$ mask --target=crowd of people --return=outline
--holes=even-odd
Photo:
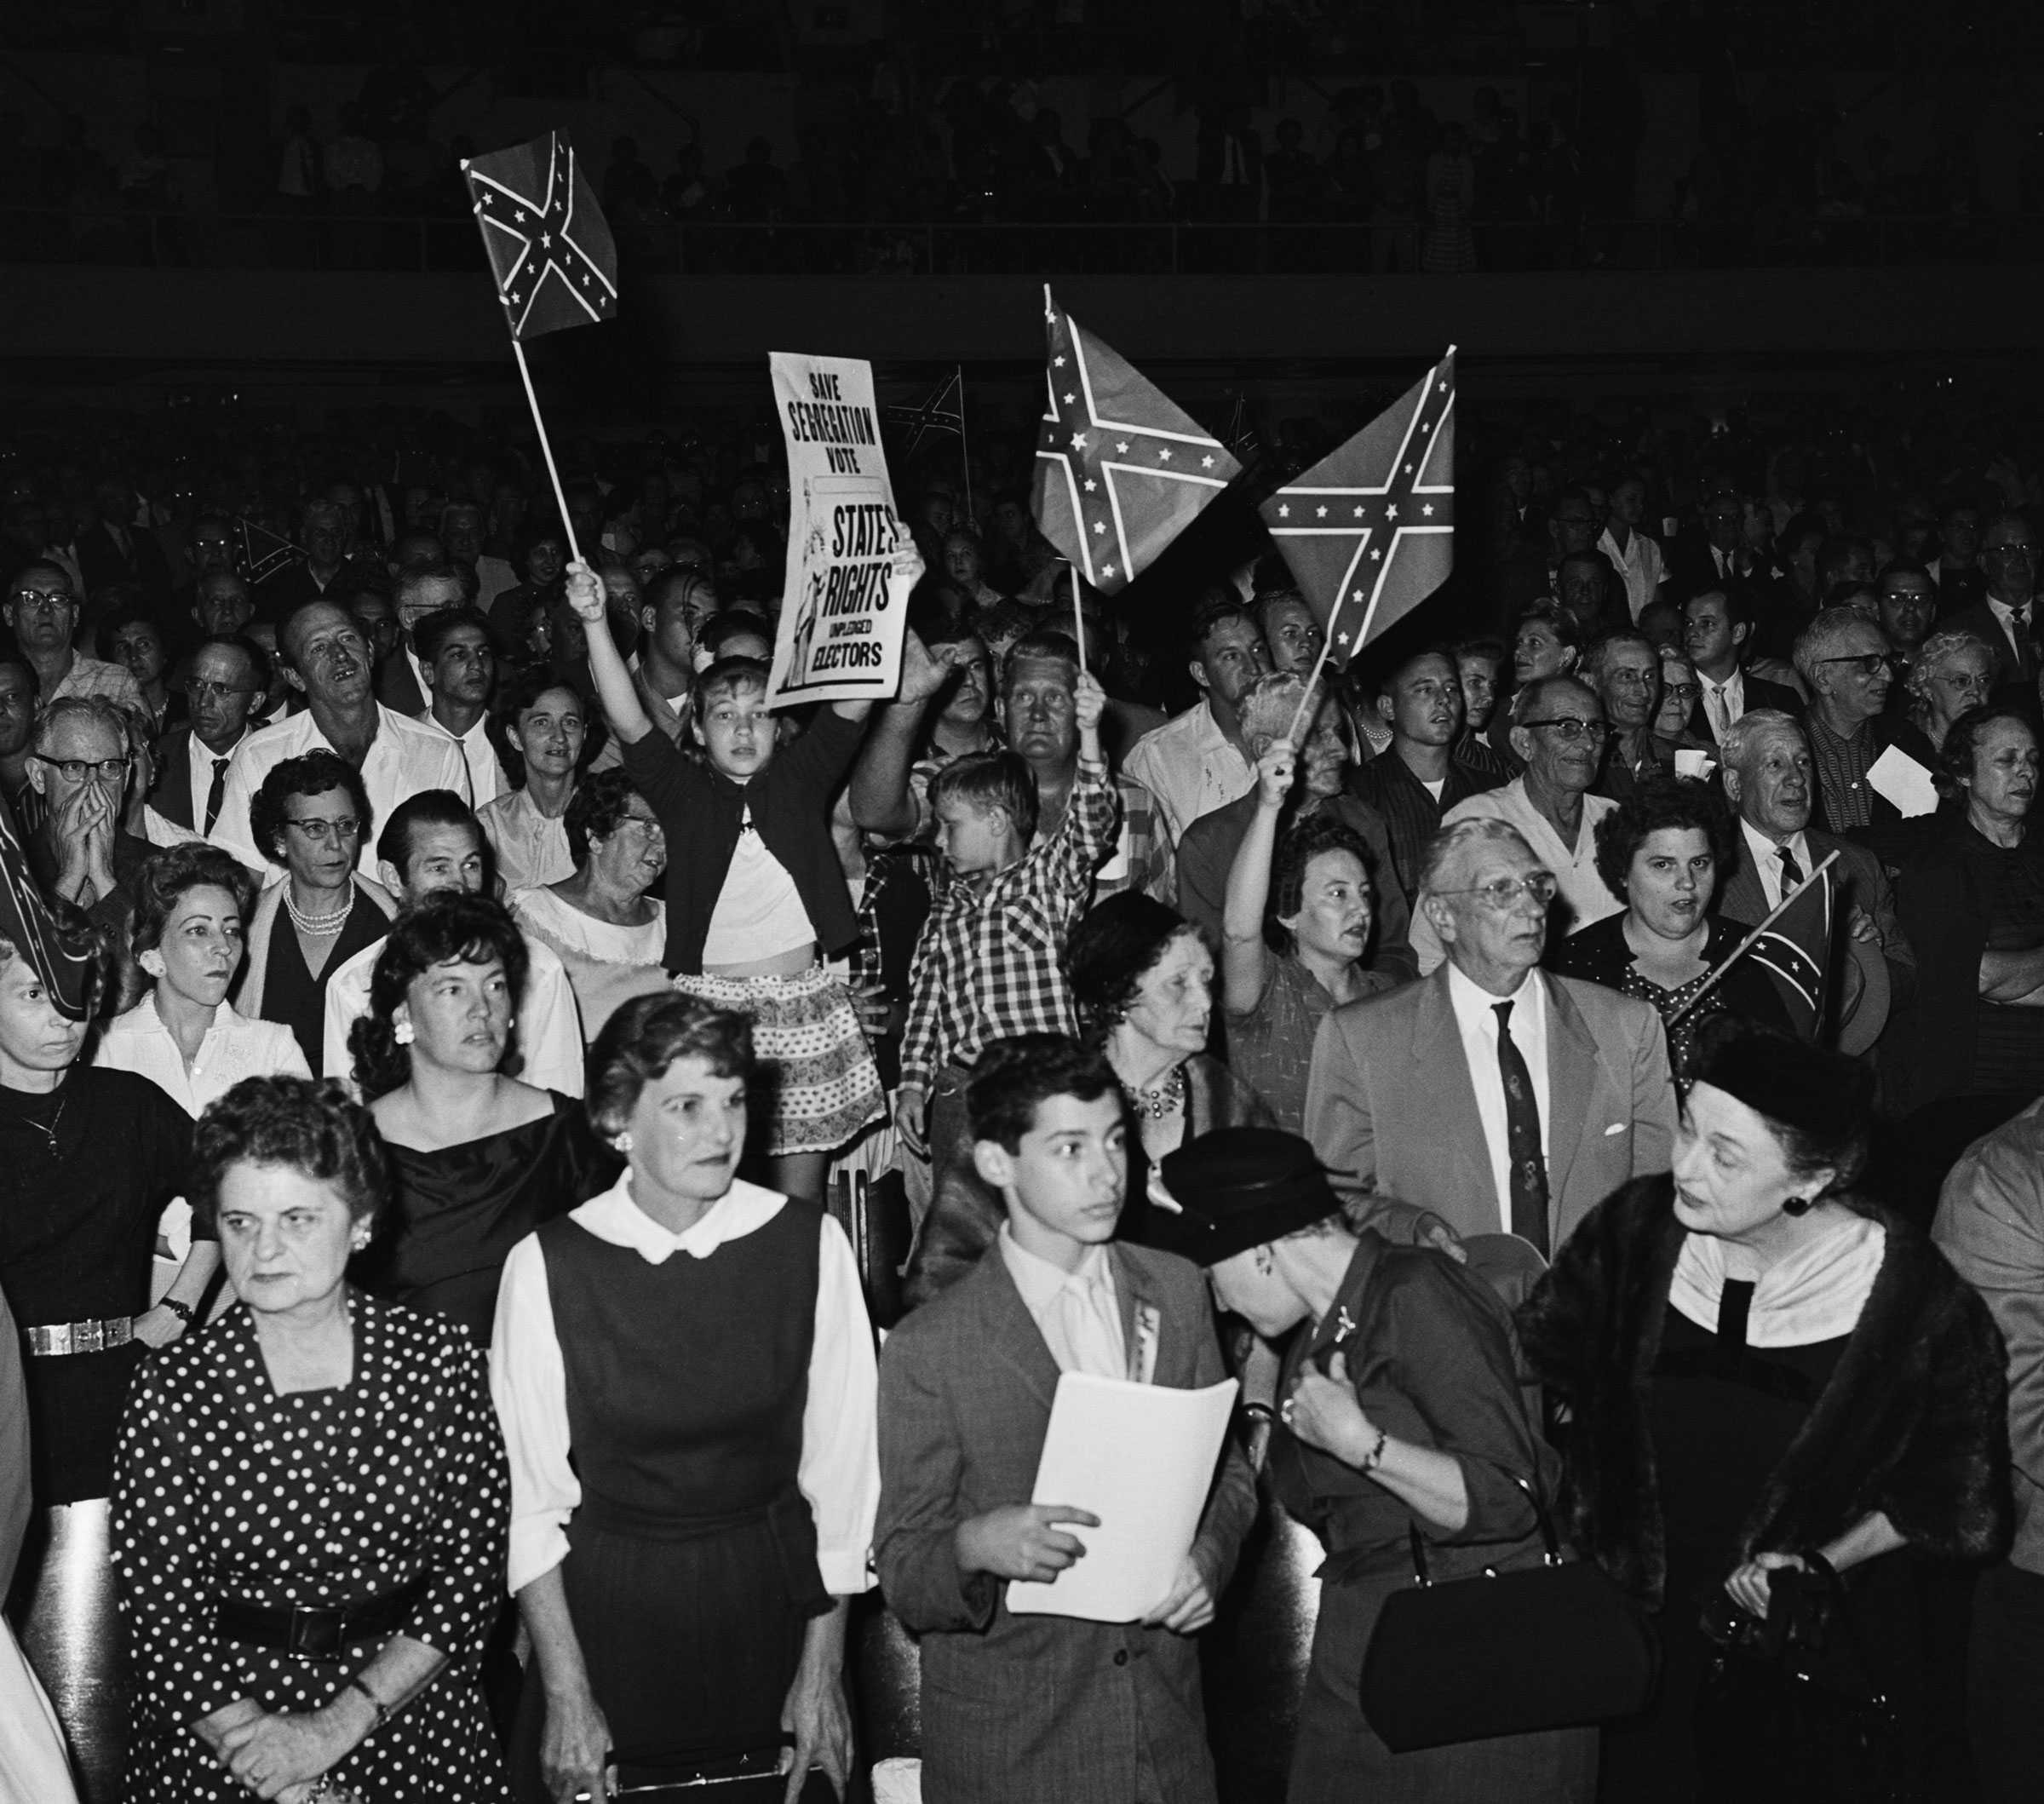
[[[10,471],[0,710],[0,1546],[22,1658],[0,1639],[0,1763],[43,1760],[42,1800],[569,1800],[708,1777],[818,1796],[861,1767],[853,1694],[916,1688],[922,1784],[932,1800],[1217,1799],[1200,1648],[1279,1510],[1328,1551],[1283,1755],[1293,1800],[2017,1799],[2044,1769],[2035,1399],[2044,1278],[2044,862],[2026,832],[2040,773],[2035,472],[2001,457],[1918,493],[1874,463],[1722,446],[1677,471],[1528,439],[1469,480],[1455,583],[1345,668],[1323,665],[1318,614],[1267,551],[1188,585],[1165,631],[1077,585],[1030,522],[1013,446],[986,448],[973,490],[904,461],[903,503],[923,559],[891,698],[769,710],[789,494],[772,451],[571,451],[561,520],[500,450],[448,457],[388,483],[343,462],[265,533],[248,508],[275,474],[224,462],[172,497],[84,462]],[[1385,1612],[1415,1581],[1547,1570],[1549,1532],[1654,1624],[1661,1670],[1645,1708],[1394,1747],[1359,1676]],[[1067,1372],[1241,1394],[1187,1554],[1139,1621],[1102,1623],[1010,1609],[1003,1582],[1052,1582],[1086,1554],[1087,1511],[1033,1496],[1054,1393]],[[916,1648],[910,1672],[853,1669],[854,1604],[874,1589]]]

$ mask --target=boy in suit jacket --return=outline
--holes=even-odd
[[[1004,1199],[1008,1220],[993,1247],[963,1279],[904,1320],[887,1339],[881,1364],[881,1502],[876,1539],[876,1565],[890,1606],[921,1640],[924,1795],[956,1804],[1209,1804],[1216,1797],[1193,1635],[1209,1622],[1256,1508],[1253,1479],[1232,1445],[1224,1454],[1193,1545],[1170,1592],[1140,1622],[1121,1624],[1008,1612],[1004,1580],[1052,1581],[1085,1552],[1066,1525],[1096,1522],[1076,1508],[1029,1502],[1059,1374],[1070,1369],[1184,1388],[1208,1387],[1226,1376],[1201,1274],[1178,1256],[1112,1241],[1128,1183],[1122,1097],[1104,1057],[1059,1034],[1025,1034],[995,1042],[980,1057],[966,1095],[974,1165]]]

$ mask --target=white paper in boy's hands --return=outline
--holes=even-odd
[[[1204,1390],[1191,1391],[1065,1372],[1059,1381],[1031,1501],[1082,1509],[1100,1518],[1100,1528],[1063,1525],[1087,1546],[1086,1554],[1048,1583],[1013,1580],[1008,1588],[1008,1607],[1013,1613],[1041,1613],[1105,1622],[1138,1621],[1168,1597],[1197,1530],[1239,1387],[1232,1378]]]
[[[1875,791],[1898,808],[1903,818],[1915,818],[1936,812],[1940,801],[1930,769],[1894,745],[1888,746],[1869,769],[1869,780]]]

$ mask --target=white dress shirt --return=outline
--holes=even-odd
[[[551,948],[528,934],[523,934],[529,957],[527,975],[515,1017],[517,1042],[525,1063],[519,1077],[525,1083],[578,1099],[585,1094],[585,1049],[578,1009],[566,968]],[[351,1095],[358,1094],[347,1042],[353,1023],[369,1013],[370,985],[375,965],[387,942],[380,939],[336,968],[325,985],[322,1044],[324,1074],[343,1083]]]
[[[869,1589],[868,1558],[880,1490],[876,1436],[877,1380],[872,1334],[850,1244],[835,1219],[823,1216],[813,1335],[797,1480],[815,1518],[818,1565],[824,1589],[837,1596]],[[555,1329],[543,1251],[535,1234],[513,1248],[505,1261],[491,1348],[491,1388],[508,1453],[512,1492],[508,1583],[513,1594],[561,1563],[567,1552],[566,1525],[581,1502],[581,1487],[571,1464],[564,1361]],[[701,1259],[769,1223],[784,1205],[786,1198],[739,1179],[686,1233],[670,1233],[635,1206],[629,1170],[611,1189],[574,1209],[571,1220],[608,1244],[629,1248],[655,1266],[678,1254]]]
[[[1630,618],[1636,623],[1645,606],[1654,599],[1666,574],[1661,544],[1653,537],[1635,529],[1630,533],[1626,548],[1621,551],[1608,526],[1599,539],[1597,548],[1623,578]]]
[[[206,831],[205,812],[213,781],[215,755],[193,732],[187,737],[187,749],[190,796],[198,836],[204,837]],[[250,729],[244,727],[242,736],[225,755],[231,767],[233,752],[249,737]],[[225,794],[223,790],[222,812],[225,808]]]
[[[1101,1377],[1127,1381],[1129,1372],[1112,1262],[1105,1246],[1088,1247],[1077,1271],[1070,1273],[1019,1245],[1004,1221],[996,1235],[1000,1252],[1028,1311],[1042,1334],[1060,1372],[1075,1371]]]
[[[1223,731],[1203,698],[1191,709],[1143,735],[1122,761],[1124,773],[1142,783],[1156,797],[1174,847],[1193,821],[1246,795],[1255,787],[1255,768]]]
[[[1539,1114],[1542,1160],[1546,1162],[1552,1140],[1547,1042],[1547,994],[1539,972],[1530,972],[1511,997],[1493,996],[1451,965],[1446,982],[1467,1059],[1493,1177],[1501,1232],[1512,1232],[1507,1108],[1500,1067],[1497,1004],[1513,1003],[1510,1026],[1512,1039],[1528,1070]]]
[[[488,715],[485,711],[465,734],[456,735],[435,718],[429,709],[417,716],[419,722],[456,745],[462,754],[468,777],[466,797],[472,809],[480,810],[507,788],[507,779],[495,748],[487,737]]]
[[[478,819],[495,855],[498,877],[507,897],[522,889],[550,884],[571,876],[575,867],[567,841],[564,817],[546,817],[533,802],[526,788],[501,792],[493,801],[477,809]]]
[[[1443,827],[1468,819],[1498,818],[1517,827],[1536,855],[1556,876],[1560,897],[1569,904],[1568,933],[1623,911],[1624,904],[1613,895],[1596,870],[1594,830],[1599,821],[1618,806],[1608,798],[1586,793],[1577,843],[1570,847],[1526,794],[1523,776],[1503,786],[1467,797],[1443,813]],[[1415,897],[1410,937],[1423,976],[1444,962],[1444,948]],[[1550,923],[1549,946],[1558,944],[1564,930]]]
[[[220,1004],[189,1069],[172,1034],[158,1013],[154,991],[107,1024],[92,1061],[97,1066],[134,1072],[149,1079],[194,1118],[239,1081],[248,1077],[284,1075],[312,1077],[303,1054],[291,1029],[283,1024],[243,1017],[225,1002]]]
[[[1742,717],[1745,710],[1743,670],[1736,666],[1731,675],[1721,682],[1714,681],[1698,669],[1697,675],[1704,705],[1704,717],[1714,738],[1721,744],[1725,730]]]
[[[424,727],[378,704],[377,730],[359,773],[375,817],[360,838],[357,870],[373,882],[376,869],[376,837],[393,810],[404,800],[428,789],[445,789],[466,796],[468,778],[462,748],[440,729]],[[309,710],[248,735],[234,750],[221,813],[210,837],[269,882],[280,879],[282,873],[256,845],[250,827],[250,802],[272,769],[282,762],[316,749],[333,750]]]
[[[2023,629],[2018,628],[2013,611],[2011,606],[1989,595],[1984,598],[2002,630],[2005,641],[2011,652],[2019,664],[2023,653]],[[2025,606],[2034,616],[2034,611],[2036,605],[2034,601]]]
[[[1783,847],[1741,818],[1739,824],[1751,859],[1758,875],[1770,911],[1782,901],[1783,870],[1779,858]],[[1806,833],[1799,831],[1783,843],[1797,864],[1806,882],[1815,865]]]

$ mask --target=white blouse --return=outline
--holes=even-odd
[[[543,934],[557,949],[604,962],[629,965],[661,965],[665,953],[665,906],[659,899],[649,897],[653,912],[649,922],[632,927],[603,922],[565,902],[549,888],[534,887],[510,894],[508,905],[514,914]]]
[[[313,1076],[295,1036],[288,1026],[241,1016],[228,1003],[221,1003],[188,1071],[175,1038],[158,1013],[153,990],[137,1004],[108,1024],[93,1059],[96,1066],[135,1072],[149,1079],[194,1118],[241,1079],[253,1076]]]
[[[533,803],[527,790],[522,788],[501,794],[477,812],[478,819],[491,847],[505,894],[566,879],[574,870],[563,818],[544,816]]]
[[[870,1589],[868,1559],[879,1497],[876,1364],[872,1332],[849,1242],[834,1218],[822,1220],[818,1290],[797,1481],[815,1519],[820,1577],[827,1592],[847,1596]],[[568,1549],[566,1525],[582,1500],[571,1461],[564,1363],[552,1313],[544,1255],[537,1235],[529,1235],[505,1259],[491,1348],[491,1387],[505,1437],[513,1485],[508,1581],[513,1594],[561,1563]],[[763,1227],[784,1208],[786,1198],[739,1179],[685,1234],[663,1229],[633,1202],[629,1170],[612,1188],[573,1209],[571,1219],[606,1243],[632,1249],[655,1266],[678,1254],[701,1259]]]

